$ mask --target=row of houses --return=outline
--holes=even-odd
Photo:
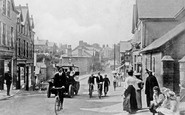
[[[24,6],[18,5],[20,6],[15,6],[14,1],[15,0],[0,0],[0,89],[3,90],[4,76],[6,72],[10,71],[13,78],[13,87],[19,89],[20,89],[22,85],[27,91],[31,85],[31,80],[32,82],[34,68],[33,67],[33,63],[34,55],[33,57],[34,49],[34,34],[35,34],[33,30],[34,29],[34,25],[33,16],[30,15],[28,5]]]
[[[154,72],[161,87],[167,87],[179,94],[181,89],[181,94],[183,88],[178,85],[185,87],[185,49],[185,0],[167,0],[169,1],[161,0],[136,0],[136,4],[133,5],[133,11],[132,32],[134,36],[132,42],[133,46],[132,51],[132,63],[134,71],[141,72],[142,76],[145,81],[146,78],[145,69],[149,69]]]

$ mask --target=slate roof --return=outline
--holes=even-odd
[[[178,25],[174,28],[161,37],[156,40],[149,45],[140,52],[145,52],[150,51],[156,49],[160,47],[166,43],[170,40],[172,39],[181,33],[185,31],[185,22],[182,23]]]
[[[175,18],[183,9],[184,11],[184,0],[137,0],[136,3],[138,6],[138,16],[140,19],[143,18]]]

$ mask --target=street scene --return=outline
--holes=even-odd
[[[43,0],[0,0],[0,115],[94,115],[129,115],[133,114],[138,115],[185,115],[185,0]]]

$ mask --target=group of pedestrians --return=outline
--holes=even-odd
[[[90,93],[90,88],[91,86],[89,85],[92,85],[92,90],[94,90],[94,88],[95,82],[94,82],[96,78],[96,81],[98,90],[100,90],[101,95],[102,93],[103,87],[104,85],[104,92],[106,88],[107,92],[108,92],[110,83],[109,77],[108,79],[107,75],[104,75],[104,79],[103,77],[100,73],[99,71],[97,76],[96,76],[93,74],[92,73],[88,80],[89,87],[89,91]]]
[[[156,78],[150,70],[146,69],[146,74],[147,72],[148,76],[146,79],[146,82],[144,83],[141,78],[138,77],[137,74],[132,74],[134,73],[133,70],[128,71],[128,76],[125,81],[125,89],[123,95],[124,95],[123,106],[123,110],[129,112],[130,114],[134,114],[135,113],[140,109],[142,109],[141,95],[141,91],[143,87],[145,85],[145,90],[147,105],[147,106],[152,113],[154,115],[156,114],[161,115],[178,115],[178,103],[177,98],[174,92],[169,89],[164,87],[160,89]]]

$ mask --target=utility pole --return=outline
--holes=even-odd
[[[114,46],[114,71],[115,69],[115,64],[116,56],[116,52],[115,43]]]

